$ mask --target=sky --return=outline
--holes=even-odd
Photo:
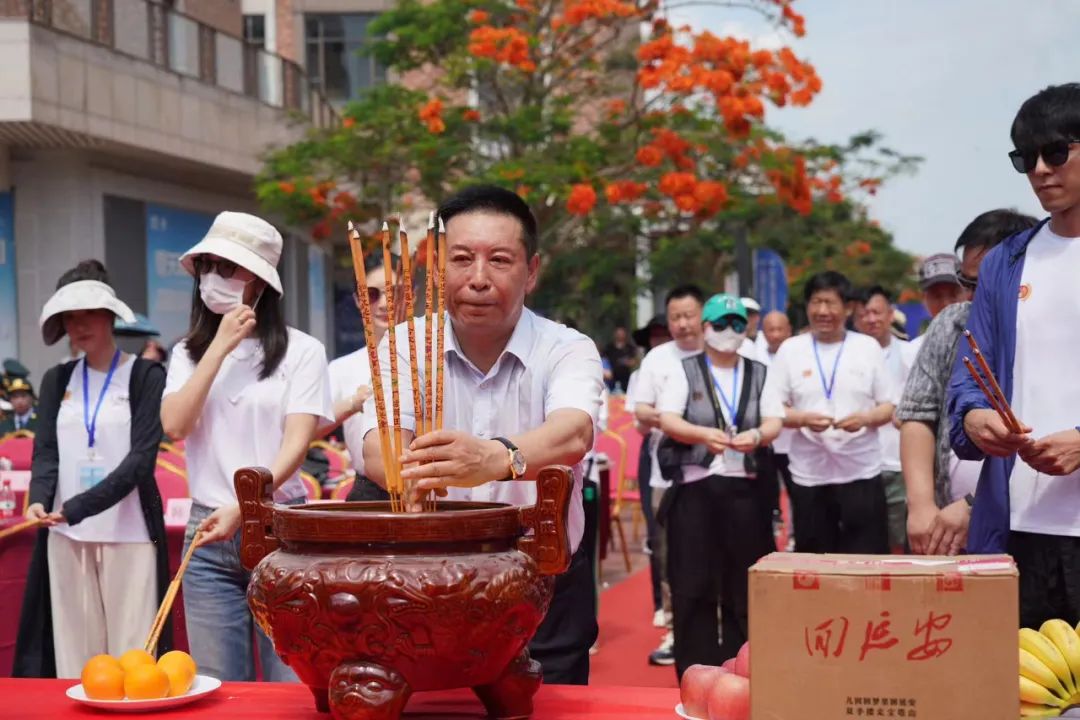
[[[806,36],[799,38],[777,32],[743,9],[696,6],[674,12],[674,18],[700,29],[752,38],[768,48],[785,44],[814,65],[823,81],[823,90],[807,108],[767,109],[766,120],[793,139],[810,138],[829,143],[842,142],[857,132],[873,128],[883,134],[883,144],[902,153],[925,158],[914,175],[893,178],[870,203],[870,214],[892,233],[897,246],[918,255],[951,251],[960,231],[980,212],[1004,206],[1041,217],[1042,211],[1025,177],[1013,170],[1008,160],[1010,124],[1021,102],[1048,85],[1080,80],[1080,45],[1074,36],[1080,24],[1080,3],[1076,0],[800,0],[793,6],[806,17]]]

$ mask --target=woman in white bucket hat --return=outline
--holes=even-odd
[[[282,237],[270,223],[245,213],[221,212],[215,219],[205,238],[181,257],[182,266],[195,278],[190,331],[172,351],[161,409],[162,426],[173,440],[185,440],[189,483],[193,504],[185,539],[185,547],[202,531],[201,546],[195,551],[183,581],[187,631],[192,653],[203,672],[223,680],[248,681],[255,679],[252,617],[245,598],[250,576],[240,564],[239,508],[233,483],[234,472],[247,465],[271,468],[277,502],[302,502],[305,493],[298,472],[318,422],[334,419],[325,349],[317,339],[285,325],[282,304],[282,288],[276,267],[282,251]],[[268,638],[256,628],[263,679],[274,681],[295,681],[296,676],[276,655]]]
[[[87,660],[102,652],[117,655],[142,645],[168,583],[168,559],[161,498],[153,475],[161,432],[159,414],[166,373],[161,366],[118,350],[113,333],[114,319],[133,320],[133,313],[116,295],[101,262],[90,260],[65,273],[40,314],[43,341],[50,346],[67,334],[85,353],[83,358],[53,367],[42,378],[38,425],[26,516],[42,523],[28,577],[16,651],[15,675],[77,678]],[[171,650],[171,624],[162,635],[158,651]]]

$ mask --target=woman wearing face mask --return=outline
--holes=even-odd
[[[39,320],[45,345],[53,345],[66,335],[84,351],[84,357],[52,367],[43,377],[26,518],[42,522],[28,576],[16,650],[15,676],[76,678],[92,655],[108,653],[116,656],[142,645],[168,583],[168,562],[162,503],[153,473],[161,432],[159,412],[166,371],[158,364],[126,354],[117,347],[113,332],[115,318],[134,321],[131,309],[117,298],[102,263],[91,259],[62,275]],[[159,652],[171,649],[171,626],[158,644]]]
[[[248,681],[255,679],[252,617],[245,598],[250,574],[239,564],[240,513],[233,483],[234,472],[245,466],[265,466],[272,471],[277,502],[301,502],[305,493],[298,473],[317,423],[333,418],[325,351],[319,341],[284,324],[282,288],[276,268],[282,249],[282,236],[267,222],[245,213],[225,212],[218,215],[204,239],[180,258],[182,266],[195,277],[190,331],[172,351],[161,409],[162,428],[174,440],[185,439],[189,483],[193,504],[185,538],[185,547],[201,532],[201,539],[183,579],[188,639],[203,672],[223,680]],[[268,638],[255,627],[263,678],[270,681],[296,680],[295,675],[276,655]]]
[[[692,664],[718,665],[735,655],[748,637],[748,602],[747,569],[762,556],[774,549],[768,500],[757,484],[757,467],[768,460],[768,445],[781,431],[780,419],[761,420],[759,398],[765,382],[766,367],[737,353],[746,337],[747,313],[739,298],[723,294],[711,297],[702,310],[705,352],[682,360],[684,373],[672,373],[659,396],[660,427],[665,435],[657,454],[666,476],[675,479],[674,487],[666,493],[658,518],[666,530],[668,543],[668,573],[672,599],[675,665],[679,677]],[[723,633],[718,633],[718,605],[722,610]]]

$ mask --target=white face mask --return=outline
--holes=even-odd
[[[213,272],[208,272],[201,275],[200,282],[200,295],[203,302],[210,311],[220,315],[224,315],[243,303],[243,295],[248,282],[236,277],[226,279]]]
[[[747,336],[745,332],[741,333],[737,333],[733,328],[728,327],[721,331],[716,331],[711,325],[707,324],[704,331],[704,340],[707,345],[718,352],[722,352],[729,353],[737,351]]]

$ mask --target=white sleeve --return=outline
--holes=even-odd
[[[167,396],[180,390],[192,375],[196,367],[187,350],[186,341],[181,341],[174,346],[170,352],[167,373],[166,383],[163,393],[163,397]]]
[[[663,384],[659,389],[656,406],[657,412],[668,412],[677,414],[681,416],[686,412],[689,396],[689,384],[685,372],[679,371],[674,371],[667,374]]]
[[[309,414],[333,422],[334,418],[329,376],[325,350],[321,342],[311,339],[306,342],[297,359],[297,365],[292,370],[287,386],[285,402],[285,414]]]
[[[407,325],[402,323],[396,329],[397,333],[395,338],[397,354],[398,388],[400,423],[401,428],[415,432],[417,426],[412,393],[410,363],[408,352]],[[389,425],[393,426],[393,393],[389,343],[390,335],[388,331],[379,344],[377,350],[380,375],[387,421]],[[378,421],[374,391],[375,387],[372,381],[373,394],[365,403],[363,410],[364,421],[363,434],[378,429]],[[418,368],[418,376],[422,389],[424,385],[423,368]],[[423,323],[416,323],[417,333],[422,333]],[[449,379],[444,373],[444,384]]]
[[[898,404],[902,386],[898,387],[886,365],[884,351],[876,347],[877,352],[873,354],[871,359],[873,366],[872,393],[874,404],[879,405],[886,403]]]
[[[786,414],[786,407],[790,402],[791,390],[789,378],[787,354],[782,344],[767,371],[766,378],[760,401],[760,413],[762,418],[784,418]]]
[[[328,366],[328,372],[332,402],[336,403],[341,400],[349,394],[346,389],[346,377],[348,373],[346,366],[347,362],[343,357],[330,362]]]
[[[556,347],[552,353],[554,357],[550,360],[544,403],[545,416],[558,409],[576,409],[584,411],[592,418],[594,425],[598,422],[602,391],[604,385],[601,360],[594,343],[585,337]]]
[[[658,357],[650,354],[646,355],[638,369],[631,377],[631,387],[627,399],[626,406],[629,411],[633,412],[637,404],[656,405],[655,376],[654,368]]]

